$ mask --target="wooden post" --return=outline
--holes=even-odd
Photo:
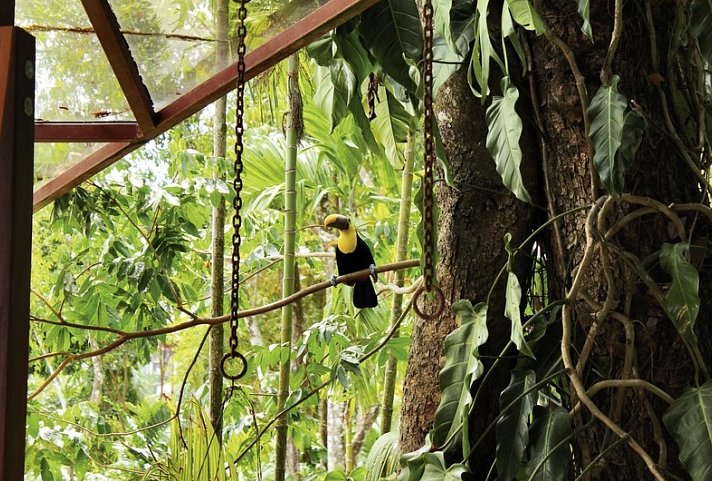
[[[0,26],[0,481],[22,481],[24,474],[24,460],[28,359],[30,263],[31,253],[33,155],[35,40],[30,34],[14,26]]]

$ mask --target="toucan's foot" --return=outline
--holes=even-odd
[[[374,282],[378,281],[377,280],[377,277],[376,268],[375,264],[371,264],[369,267],[371,277],[373,278]]]
[[[332,275],[331,279],[331,283],[332,287],[335,287],[337,284],[337,275]]]

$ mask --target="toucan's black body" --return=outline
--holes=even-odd
[[[366,269],[375,264],[373,256],[367,244],[358,236],[355,250],[350,253],[345,253],[341,252],[337,245],[335,253],[339,275],[344,275],[361,270]],[[347,283],[354,287],[353,296],[353,303],[356,308],[368,308],[377,306],[377,296],[370,277],[360,280]]]
[[[374,277],[375,260],[367,244],[358,236],[354,224],[345,216],[338,214],[331,214],[324,219],[324,228],[335,228],[339,230],[339,238],[329,244],[336,246],[335,256],[339,274],[344,275],[363,270],[369,269]],[[353,303],[356,308],[369,308],[377,306],[377,296],[373,285],[368,275],[362,279],[347,283],[354,287],[353,298]]]

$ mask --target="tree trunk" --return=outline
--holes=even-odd
[[[666,216],[652,213],[633,221],[596,251],[571,308],[574,331],[571,350],[586,390],[602,379],[638,378],[647,380],[676,398],[685,385],[694,384],[692,362],[676,331],[653,296],[620,252],[624,250],[642,260],[656,253],[665,242],[681,242]],[[540,106],[546,153],[544,170],[550,190],[546,193],[556,213],[593,202],[603,189],[590,186],[596,183],[582,113],[582,103],[570,65],[562,54],[561,44],[575,49],[575,59],[590,100],[601,85],[601,75],[613,29],[613,4],[591,4],[590,15],[596,42],[585,40],[576,22],[576,3],[556,0],[539,7],[551,32],[533,42],[534,73],[537,96],[533,104]],[[650,3],[626,4],[622,12],[623,26],[612,72],[621,76],[620,91],[638,105],[648,119],[648,127],[635,161],[626,174],[625,191],[640,197],[656,199],[666,206],[673,203],[700,202],[702,197],[695,174],[686,166],[674,141],[676,134],[667,127],[677,123],[668,121],[670,105],[664,99],[669,85],[674,84],[679,66],[666,63],[681,53],[667,50],[679,45],[682,5],[654,4],[648,24],[646,9]],[[661,429],[661,418],[668,405],[643,390],[602,390],[592,401],[637,442],[665,472],[687,479],[677,460],[676,444]],[[548,251],[555,267],[552,282],[558,286],[569,286],[583,255],[585,243],[583,236],[587,210],[564,218],[559,233],[549,230]],[[624,443],[611,452],[590,472],[590,480],[649,479],[653,477],[639,455]],[[575,452],[579,469],[586,467],[596,455],[617,440],[617,436],[598,422],[576,439]],[[613,200],[602,221],[608,229],[626,214],[641,207],[634,202]],[[704,300],[697,321],[699,339],[709,339],[710,303]],[[658,285],[666,284],[670,279],[658,268],[648,271]],[[575,419],[578,429],[592,417],[585,408]],[[709,274],[701,272],[701,299],[709,289]],[[702,237],[709,229],[709,224],[700,218],[695,232]],[[587,362],[578,357],[587,341],[591,349]],[[651,49],[651,26],[656,34],[655,49]],[[695,139],[682,139],[694,151]],[[709,360],[709,341],[701,346]],[[689,229],[693,215],[682,219]],[[656,52],[660,65],[655,66],[652,53]],[[656,76],[666,79],[663,90]],[[601,307],[610,299],[610,311]]]
[[[485,106],[471,93],[465,68],[451,77],[441,88],[436,99],[435,113],[455,187],[440,183],[435,195],[440,211],[438,239],[439,261],[437,276],[445,297],[445,309],[441,317],[432,321],[416,320],[413,330],[411,348],[405,381],[401,415],[401,448],[404,453],[422,447],[426,433],[430,430],[440,398],[438,375],[443,363],[445,336],[455,328],[457,321],[450,308],[453,303],[461,299],[470,299],[473,303],[485,301],[494,280],[507,259],[503,238],[506,233],[512,233],[512,244],[516,246],[533,230],[534,212],[532,207],[518,200],[505,189],[486,146]],[[482,402],[477,408],[477,415],[471,419],[470,439],[477,439],[498,412],[499,394],[509,382],[508,363],[502,363],[483,389]],[[510,321],[504,317],[504,282],[499,282],[494,291],[488,310],[489,339],[479,352],[484,356],[497,356],[510,338]],[[522,163],[523,177],[535,203],[538,196],[535,155],[528,155]],[[484,480],[494,457],[495,445],[492,432],[482,444],[490,461],[476,466],[476,479]],[[521,256],[515,270],[521,280],[532,266],[526,256]],[[524,138],[522,146],[535,145]],[[493,360],[483,358],[487,368]]]
[[[223,303],[224,283],[224,238],[226,207],[222,196],[217,206],[213,207],[212,214],[211,247],[211,315],[216,318],[224,313]],[[222,439],[222,389],[223,377],[221,372],[220,365],[223,355],[224,329],[222,324],[217,324],[210,329],[209,352],[209,388],[210,398],[209,417],[219,443]],[[229,56],[229,50],[227,30],[228,26],[228,0],[218,0],[215,7],[216,15],[215,33],[217,42],[216,51],[216,65],[220,67],[225,65]],[[226,157],[226,97],[222,97],[215,102],[213,133],[213,158]],[[217,167],[214,174],[215,178],[224,177],[225,173],[219,173]]]

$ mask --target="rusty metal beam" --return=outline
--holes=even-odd
[[[151,130],[155,127],[153,102],[147,89],[140,75],[137,64],[132,56],[125,38],[121,32],[118,22],[107,0],[82,0],[83,5],[112,68],[138,123],[144,132]]]
[[[0,25],[0,147],[0,239],[0,481],[21,481],[24,476],[26,401],[28,366],[29,308],[32,228],[32,211],[31,207],[33,168],[33,121],[35,40],[31,35],[16,27]]]
[[[289,27],[264,44],[247,54],[246,59],[246,79],[252,78],[318,38],[325,33],[347,21],[379,1],[377,0],[330,0]],[[199,85],[159,111],[156,117],[157,123],[154,129],[144,131],[139,142],[147,142],[189,117],[235,88],[237,73],[235,63]],[[95,173],[121,158],[123,151],[129,152],[141,145],[134,143],[129,146],[107,147],[98,151],[76,164],[67,171],[35,192],[33,207],[37,210],[57,198]]]
[[[141,135],[141,130],[136,122],[37,122],[35,125],[35,142],[130,142],[140,139]]]

